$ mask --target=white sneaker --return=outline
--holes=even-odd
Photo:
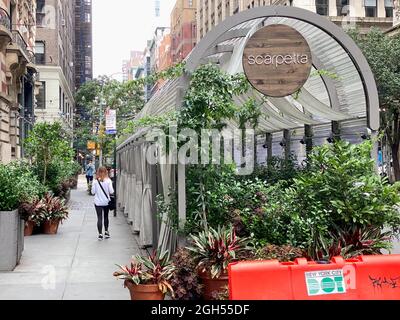
[[[100,241],[103,241],[104,238],[102,234],[101,233],[98,237],[99,242]]]
[[[110,239],[110,233],[109,232],[105,232],[105,237],[106,239]]]

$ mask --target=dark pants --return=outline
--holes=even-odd
[[[105,231],[107,232],[109,228],[109,207],[95,206],[98,219],[98,224],[97,222],[98,230],[99,234],[102,234],[103,224],[103,218],[104,216],[104,221]]]
[[[94,179],[94,177],[92,176],[86,176],[87,180],[87,184],[89,185]]]

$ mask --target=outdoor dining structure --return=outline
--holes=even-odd
[[[223,21],[208,33],[197,45],[186,60],[186,73],[181,77],[167,82],[146,105],[138,117],[161,115],[182,107],[182,100],[188,87],[191,73],[202,64],[213,63],[228,74],[245,73],[253,87],[251,93],[263,103],[257,133],[255,150],[257,163],[265,163],[270,157],[296,155],[299,162],[303,161],[312,147],[328,143],[338,137],[356,144],[376,135],[379,128],[379,98],[373,74],[361,51],[343,29],[330,22],[327,18],[299,8],[280,6],[264,6],[241,12]],[[171,228],[168,216],[159,220],[156,202],[157,195],[163,195],[168,200],[171,188],[178,191],[178,213],[181,225],[185,223],[186,210],[186,197],[185,164],[162,161],[158,164],[147,160],[148,153],[153,152],[155,157],[169,157],[163,153],[154,151],[154,143],[145,138],[147,129],[143,127],[118,147],[119,180],[118,185],[118,206],[125,213],[134,233],[140,233],[140,246],[175,250],[179,241],[176,231]],[[243,96],[237,98],[239,106],[247,98]],[[378,144],[373,156],[378,157]]]

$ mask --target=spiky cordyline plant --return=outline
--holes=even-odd
[[[197,235],[191,235],[190,237],[194,246],[187,248],[193,255],[195,260],[198,264],[199,271],[207,273],[210,273],[212,278],[219,278],[225,271],[226,273],[229,264],[239,259],[241,255],[246,253],[251,249],[247,246],[250,239],[237,237],[234,228],[218,227],[218,229],[209,228],[209,230],[201,232]]]
[[[139,255],[134,256],[130,268],[126,266],[124,267],[117,265],[120,269],[120,271],[115,272],[114,276],[124,280],[130,281],[137,285],[142,284],[153,284],[158,285],[160,291],[164,294],[169,293],[174,297],[174,292],[170,282],[175,270],[175,268],[169,257],[168,251],[161,253],[155,251],[147,257],[143,257]]]
[[[44,204],[42,200],[37,197],[28,202],[23,203],[20,207],[20,211],[26,221],[31,221],[37,225],[38,227],[46,218],[43,211],[44,208]]]
[[[50,194],[48,192],[42,200],[43,206],[43,213],[45,217],[45,219],[49,221],[52,220],[64,220],[68,218],[68,208],[65,204],[64,200],[61,199],[53,196]]]

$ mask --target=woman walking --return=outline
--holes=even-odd
[[[96,179],[93,184],[91,192],[95,196],[94,201],[98,219],[98,234],[99,232],[98,240],[102,241],[104,239],[103,234],[103,218],[104,220],[105,234],[105,238],[108,239],[110,238],[109,227],[109,204],[111,199],[111,195],[114,194],[114,190],[111,179],[109,179],[107,169],[103,167],[100,167],[97,173]]]

